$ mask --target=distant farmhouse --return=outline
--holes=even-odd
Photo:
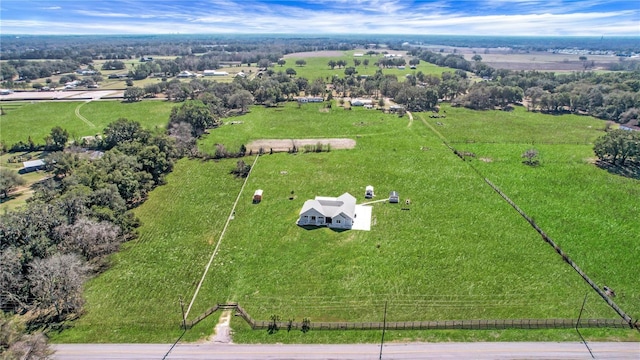
[[[298,225],[303,226],[307,225],[314,226],[326,226],[330,228],[343,229],[351,229],[353,225],[355,217],[356,198],[348,193],[345,193],[336,198],[330,197],[322,197],[318,196],[313,200],[307,200],[304,204],[300,212],[300,216],[298,221]]]

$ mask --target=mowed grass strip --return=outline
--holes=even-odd
[[[9,145],[22,141],[26,142],[29,136],[37,143],[44,143],[44,139],[50,132],[53,127],[59,126],[68,131],[72,137],[92,136],[102,132],[108,124],[120,118],[126,118],[140,122],[147,129],[164,128],[168,122],[171,109],[175,104],[163,101],[145,101],[133,103],[125,103],[118,101],[96,101],[87,103],[74,101],[72,102],[38,102],[25,105],[8,112],[0,118],[0,141]],[[80,106],[80,114],[96,126],[92,127],[76,116],[75,109]]]
[[[181,313],[179,298],[188,304],[225,222],[242,183],[227,176],[231,162],[202,162],[194,160],[181,160],[167,179],[167,184],[154,190],[148,201],[134,211],[142,223],[139,238],[124,245],[122,250],[111,258],[111,268],[86,284],[86,314],[73,324],[72,328],[54,336],[55,342],[110,342],[117,343],[140,342],[173,342],[179,336]],[[190,334],[200,338],[209,332],[209,328],[203,334]]]

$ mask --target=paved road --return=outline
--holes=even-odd
[[[550,342],[523,342],[517,343],[498,342],[494,343],[426,343],[386,344],[383,349],[382,359],[411,360],[434,359],[476,359],[480,360],[499,359],[592,359],[584,344],[577,342],[554,343]],[[265,360],[269,359],[304,360],[324,360],[328,359],[345,360],[369,360],[378,359],[380,354],[380,346],[375,344],[331,345],[246,345],[205,343],[207,344],[178,344],[166,359]],[[85,359],[162,359],[171,346],[164,344],[60,344],[53,347],[56,351],[54,359],[66,360]],[[594,342],[589,344],[595,359],[640,359],[640,343],[632,343]]]

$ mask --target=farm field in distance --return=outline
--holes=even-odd
[[[232,120],[242,122],[214,129],[199,145],[207,152],[220,143],[232,151],[252,140],[266,138],[353,138],[357,143],[354,149],[315,153],[261,155],[253,169],[217,255],[190,312],[189,321],[217,303],[237,302],[256,320],[267,320],[272,316],[299,321],[382,321],[384,305],[388,302],[387,321],[477,319],[576,318],[588,292],[583,318],[617,318],[617,314],[584,282],[526,222],[482,180],[488,177],[518,204],[600,285],[609,284],[620,294],[615,301],[635,319],[640,313],[637,281],[640,225],[628,218],[637,214],[638,181],[613,176],[591,164],[593,141],[603,133],[604,122],[589,117],[540,115],[518,108],[513,112],[486,111],[478,112],[443,106],[447,118],[431,119],[428,114],[414,114],[414,120],[360,108],[346,111],[335,104],[328,110],[317,104],[288,104],[283,108],[253,107],[249,114]],[[148,201],[135,211],[141,220],[140,237],[113,257],[113,267],[87,284],[87,313],[53,338],[57,342],[172,342],[180,335],[180,297],[188,304],[243,182],[229,175],[237,159],[204,162],[181,159],[165,185],[153,191]],[[317,195],[336,196],[348,191],[362,203],[365,185],[375,185],[378,201],[394,189],[411,205],[373,204],[372,231],[335,231],[325,228],[307,230],[295,225],[302,204]],[[413,340],[451,341],[478,340],[579,340],[573,329],[561,330],[459,331],[386,331],[388,341]],[[253,331],[238,318],[232,320],[235,342],[288,343],[313,342],[376,342],[381,334],[376,331],[277,332]],[[581,330],[588,339],[639,340],[637,333],[629,330]],[[213,315],[186,333],[184,339],[193,342],[212,333],[218,316]],[[532,168],[522,164],[521,153],[533,146],[541,152],[541,166]],[[476,158],[463,162],[444,145],[440,135],[459,150],[476,153]],[[253,189],[265,190],[261,204],[251,204]],[[254,155],[243,160],[253,164]]]
[[[120,101],[96,101],[91,102],[73,101],[69,102],[45,102],[0,104],[4,107],[10,107],[0,119],[0,140],[9,146],[19,141],[27,142],[29,136],[37,143],[44,143],[44,139],[50,132],[53,127],[59,126],[68,131],[72,138],[86,136],[91,136],[101,133],[108,124],[120,118],[124,118],[140,122],[143,127],[151,129],[158,127],[165,128],[168,122],[170,111],[175,104],[164,101],[149,101],[130,103],[124,103]],[[82,116],[87,119],[88,123],[77,117],[76,110]]]
[[[312,81],[317,78],[330,79],[334,76],[344,77],[344,73],[345,67],[331,69],[328,65],[329,60],[345,60],[347,63],[346,67],[354,67],[354,58],[361,61],[368,60],[370,64],[366,66],[362,64],[356,67],[357,75],[374,75],[379,67],[373,64],[384,56],[382,55],[365,55],[361,57],[354,57],[353,53],[366,53],[366,50],[358,50],[345,52],[341,55],[337,56],[320,56],[314,52],[289,54],[284,57],[286,64],[281,67],[277,64],[273,69],[276,71],[280,70],[284,71],[290,67],[294,69],[299,77],[304,77]],[[426,75],[440,76],[444,72],[455,72],[455,69],[435,65],[422,61],[416,66],[416,69],[411,69],[407,59],[406,69],[398,69],[394,67],[383,69],[384,74],[396,75],[399,81],[403,81],[406,74],[416,74],[420,71]],[[390,53],[404,53],[406,52],[382,49],[378,49],[377,52],[387,51]],[[303,66],[295,65],[297,60],[303,60],[307,63]],[[405,59],[411,58],[405,56]]]

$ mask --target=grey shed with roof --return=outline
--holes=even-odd
[[[399,203],[399,196],[397,191],[391,191],[389,197],[389,202],[392,203]]]

